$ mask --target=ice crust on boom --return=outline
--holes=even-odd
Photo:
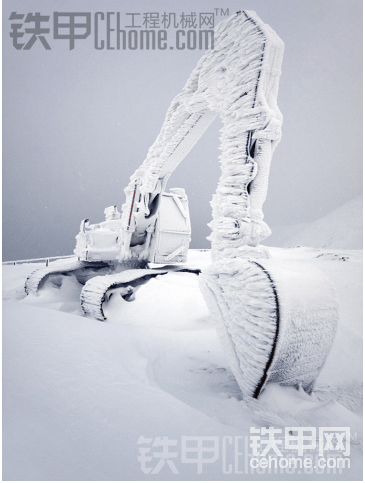
[[[135,179],[142,179],[142,189],[152,193],[159,179],[174,170],[218,114],[222,120],[220,161],[222,172],[212,203],[213,208],[212,235],[211,240],[215,258],[239,255],[238,248],[247,245],[256,246],[271,233],[268,227],[263,221],[262,205],[266,197],[271,156],[281,137],[282,116],[277,105],[277,98],[284,44],[271,28],[263,23],[254,12],[239,12],[216,27],[214,49],[209,50],[201,59],[189,78],[181,94],[175,97],[170,106],[160,133],[151,147],[143,164],[131,177],[131,182],[125,190],[127,197],[122,216],[126,217]],[[255,161],[249,154],[256,139]],[[251,183],[249,197],[246,188]]]
[[[222,172],[212,203],[213,219],[211,223],[212,265],[202,274],[200,286],[214,320],[236,378],[244,395],[257,397],[268,382],[279,382],[285,385],[301,386],[310,393],[332,344],[338,319],[338,305],[332,284],[325,275],[309,265],[293,266],[290,262],[270,260],[269,250],[258,245],[271,233],[263,218],[262,206],[266,198],[271,157],[281,138],[282,116],[277,104],[279,82],[284,44],[272,29],[261,21],[254,12],[240,12],[219,24],[216,31],[214,48],[204,55],[192,73],[181,94],[174,99],[169,108],[160,134],[148,152],[146,160],[131,178],[131,184],[126,188],[127,206],[134,180],[142,178],[142,189],[152,193],[160,179],[172,172],[218,114],[222,118],[220,163]]]

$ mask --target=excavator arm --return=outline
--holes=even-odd
[[[125,190],[126,202],[122,208],[123,241],[121,259],[126,260],[132,256],[130,246],[144,236],[145,244],[149,242],[156,216],[151,216],[151,204],[165,189],[168,178],[219,114],[223,124],[220,149],[222,153],[220,157],[222,174],[213,202],[212,240],[213,250],[216,255],[229,253],[234,256],[235,250],[243,246],[256,246],[271,233],[263,219],[262,206],[266,197],[270,165],[273,152],[281,137],[282,116],[276,103],[284,44],[271,28],[262,22],[254,12],[242,11],[219,24],[215,31],[214,46],[201,59],[189,78],[181,94],[175,97],[168,110],[161,131],[142,165],[131,177],[131,181]],[[135,200],[137,183],[139,188],[139,204]]]
[[[148,216],[149,206],[147,202],[164,191],[168,177],[183,159],[218,114],[222,120],[220,155],[221,175],[212,201],[213,219],[211,223],[212,263],[200,276],[200,286],[231,367],[244,396],[257,398],[269,382],[298,387],[310,393],[332,344],[338,319],[338,305],[331,280],[310,264],[299,265],[289,260],[273,260],[270,250],[258,245],[272,232],[263,220],[262,206],[266,198],[271,160],[275,149],[281,138],[282,115],[277,105],[277,99],[284,44],[272,29],[261,21],[253,11],[242,11],[217,25],[213,47],[201,59],[188,80],[182,92],[173,101],[168,110],[161,132],[149,151],[143,164],[134,174],[126,190],[127,200],[122,217],[124,234],[133,198],[133,187],[139,179],[141,195],[144,199],[145,214],[136,217],[135,230],[146,227],[144,217]],[[127,260],[129,238],[124,236],[123,255]]]

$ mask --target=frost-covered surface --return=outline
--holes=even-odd
[[[328,214],[322,217],[313,223],[308,224],[306,223],[290,226],[272,227],[272,234],[264,243],[269,246],[287,247],[306,246],[310,246],[320,248],[349,249],[363,249],[363,201],[361,196],[350,201]]]
[[[102,323],[83,317],[78,299],[81,288],[72,277],[65,278],[60,289],[49,280],[40,295],[23,298],[24,279],[37,267],[33,264],[3,267],[3,378],[4,440],[3,479],[61,480],[192,479],[309,479],[361,479],[362,456],[360,446],[362,427],[359,388],[362,378],[362,318],[361,307],[362,285],[362,251],[299,249],[271,249],[277,258],[309,261],[329,274],[337,290],[340,304],[340,322],[335,342],[312,397],[291,388],[269,384],[259,400],[243,400],[198,287],[198,277],[192,274],[171,274],[156,278],[141,287],[134,303],[112,298],[107,308],[109,321]],[[357,437],[351,447],[351,469],[339,474],[223,474],[221,456],[215,463],[203,465],[203,474],[197,475],[197,464],[182,464],[180,459],[175,460],[180,474],[174,476],[166,465],[157,475],[143,475],[138,460],[137,438],[165,436],[180,441],[181,436],[248,436],[250,427],[273,426],[278,427],[293,426],[350,426]],[[209,253],[191,251],[189,263],[203,267],[209,265]],[[245,458],[240,456],[239,470],[245,472]],[[227,463],[233,463],[233,454],[228,446]]]
[[[271,233],[263,220],[262,205],[266,198],[270,164],[273,152],[281,137],[282,116],[277,104],[277,99],[284,47],[283,43],[270,26],[264,24],[254,11],[240,11],[220,23],[215,29],[214,47],[204,54],[191,74],[181,94],[175,97],[168,110],[159,136],[151,147],[143,164],[131,177],[131,182],[125,190],[126,202],[123,206],[122,222],[126,231],[136,180],[141,180],[141,192],[145,194],[154,192],[160,181],[167,178],[195,144],[214,119],[219,114],[222,120],[220,161],[222,172],[212,203],[213,210],[212,233],[213,258],[236,257],[238,248],[247,245],[256,246]],[[256,140],[255,161],[251,157],[251,145]],[[252,182],[249,196],[246,188]]]
[[[225,350],[233,372],[244,396],[258,396],[265,387],[267,382],[277,382],[290,386],[303,387],[309,394],[332,345],[338,322],[338,301],[332,282],[326,274],[312,263],[296,260],[291,257],[279,256],[269,248],[266,258],[245,260],[240,258],[234,259],[223,259],[213,263],[201,276],[201,288]]]
[[[271,282],[262,269],[260,270],[256,264],[240,259],[235,260],[223,260],[219,262],[220,277],[216,277],[217,265],[208,268],[202,276],[205,282],[200,284],[202,292],[216,324],[217,331],[234,375],[244,396],[253,396],[257,391],[258,386],[262,387],[265,369],[275,342],[277,323],[277,310],[276,301]]]

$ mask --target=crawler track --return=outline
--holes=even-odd
[[[145,283],[152,278],[171,272],[188,272],[197,274],[201,273],[199,269],[176,265],[168,265],[158,268],[149,268],[146,261],[133,260],[121,263],[105,262],[91,262],[74,260],[59,260],[46,267],[36,270],[29,275],[25,284],[25,291],[28,295],[37,293],[47,279],[52,275],[61,275],[66,276],[72,273],[76,276],[77,280],[84,286],[81,293],[80,299],[82,308],[86,316],[94,318],[102,321],[106,319],[103,310],[103,305],[106,293],[110,290],[118,288],[125,288],[124,300],[129,300],[140,285]]]
[[[27,295],[32,294],[36,294],[41,286],[47,278],[51,275],[59,274],[64,275],[70,272],[73,272],[86,266],[87,262],[80,261],[75,259],[71,260],[59,260],[44,268],[38,269],[32,272],[27,278],[25,284],[25,291]]]
[[[97,276],[87,281],[81,293],[81,305],[85,315],[103,321],[106,319],[103,309],[103,304],[107,292],[112,289],[121,288],[125,289],[125,293],[123,297],[126,301],[131,297],[139,286],[145,283],[152,278],[172,272],[187,272],[199,274],[201,270],[179,266],[170,265],[159,268],[136,269],[126,270],[116,274],[103,276]]]

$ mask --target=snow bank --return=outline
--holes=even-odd
[[[288,247],[303,246],[308,246],[322,248],[347,249],[362,249],[363,245],[363,227],[362,229],[363,203],[362,198],[358,197],[348,202],[337,209],[314,222],[309,224],[300,224],[291,226],[277,227],[272,228],[272,235],[263,243],[268,246]]]

